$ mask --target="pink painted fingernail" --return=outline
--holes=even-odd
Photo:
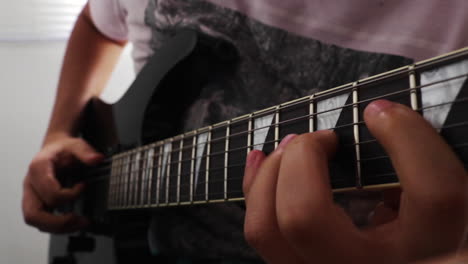
[[[295,134],[290,134],[288,135],[282,139],[281,143],[278,146],[278,150],[283,150],[288,143],[298,135]]]
[[[366,114],[368,114],[375,115],[380,113],[386,109],[391,107],[395,105],[394,103],[388,100],[383,99],[379,99],[381,100],[374,101],[367,106],[365,110]]]

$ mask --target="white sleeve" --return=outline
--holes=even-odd
[[[92,20],[97,29],[108,38],[119,41],[123,41],[127,40],[128,36],[128,28],[126,22],[126,13],[124,9],[120,6],[119,0],[89,0],[89,5],[91,17]]]

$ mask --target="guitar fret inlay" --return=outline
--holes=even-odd
[[[275,116],[275,114],[272,114],[260,117],[255,117],[254,121],[253,142],[253,149],[259,150],[263,150],[263,147],[270,128],[272,124],[272,122]]]

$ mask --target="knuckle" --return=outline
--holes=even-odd
[[[271,228],[267,228],[266,225],[263,224],[257,221],[250,221],[246,219],[246,221],[244,227],[244,236],[248,244],[254,248],[258,249],[262,248],[267,247],[269,243],[270,243],[274,240],[271,237],[272,232]]]
[[[322,142],[312,133],[306,133],[308,134],[303,134],[299,135],[295,138],[293,140],[285,149],[285,153],[297,152],[306,153],[322,154],[323,150]]]
[[[36,215],[32,212],[28,210],[25,210],[23,213],[23,219],[26,224],[30,226],[35,226],[37,222],[36,219]]]
[[[285,214],[279,215],[278,220],[278,224],[282,234],[290,240],[295,241],[299,243],[304,240],[307,235],[314,231],[319,230],[324,227],[320,223],[324,222],[320,212],[324,212],[322,206],[318,206],[311,211],[316,212],[312,220],[304,211],[300,210],[290,210]]]
[[[40,153],[36,155],[30,163],[29,167],[29,171],[33,173],[37,171],[38,167],[39,169],[43,163],[47,160],[45,156],[45,155],[42,154]]]
[[[55,207],[59,205],[60,205],[62,199],[61,199],[60,195],[56,192],[53,192],[53,191],[46,194],[44,194],[44,199],[47,206],[51,207]]]

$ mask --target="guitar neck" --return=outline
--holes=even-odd
[[[468,92],[466,81],[468,70],[468,48],[459,51],[348,84],[206,127],[180,135],[113,156],[108,191],[108,207],[111,211],[133,208],[147,208],[243,200],[242,183],[244,166],[248,152],[255,149],[269,153],[275,149],[282,138],[291,133],[301,134],[326,129],[332,129],[337,133],[340,140],[340,146],[335,159],[330,165],[330,182],[334,192],[340,192],[364,189],[387,188],[398,185],[398,180],[389,158],[385,152],[369,132],[363,120],[363,111],[370,102],[377,99],[386,99],[404,104],[421,113],[441,134],[453,148],[466,165],[468,160],[467,142],[468,128]]]

